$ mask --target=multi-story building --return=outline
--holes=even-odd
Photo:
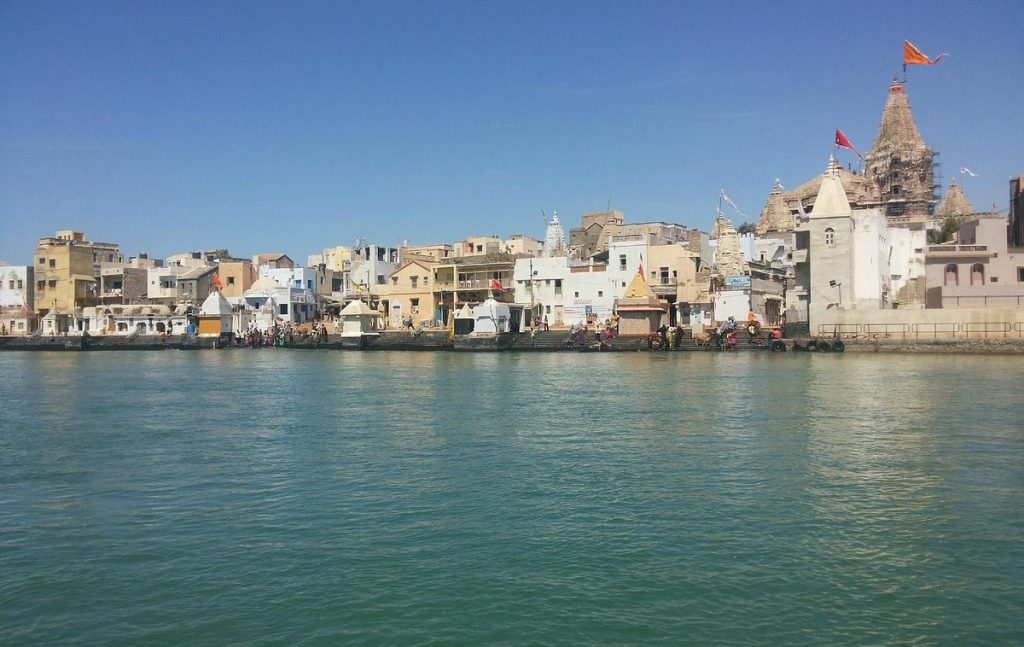
[[[468,257],[502,253],[504,249],[501,239],[497,236],[474,236],[468,237],[462,241],[454,244],[455,257]]]
[[[505,253],[511,254],[517,256],[529,256],[536,257],[541,255],[544,243],[541,240],[527,236],[524,234],[513,234],[502,243],[502,248]]]
[[[373,294],[377,286],[383,286],[387,284],[387,278],[397,269],[401,258],[399,248],[374,245],[361,246],[353,251],[351,266],[347,276],[343,278],[343,291],[346,298],[354,296],[367,297]]]
[[[497,293],[507,299],[512,299],[514,259],[510,254],[494,253],[450,258],[447,262],[437,264],[433,269],[433,288],[436,318],[448,324],[452,313],[464,304],[474,305],[483,302],[488,296]]]
[[[244,292],[250,288],[260,275],[250,259],[227,259],[220,261],[217,265],[217,272],[221,286],[220,291],[226,298],[240,298]]]
[[[441,317],[435,306],[435,294],[432,283],[433,272],[438,263],[414,258],[405,260],[390,276],[386,286],[377,286],[375,292],[380,301],[380,309],[385,314],[388,325],[395,328],[401,327],[403,321],[410,319],[414,327],[424,322],[441,321]]]
[[[97,305],[100,301],[98,279],[102,263],[123,263],[123,258],[117,244],[86,241],[83,232],[65,230],[57,232],[56,236],[41,238],[35,253],[35,310],[41,314],[54,310],[62,314],[72,314],[78,308]]]
[[[26,335],[35,331],[37,327],[37,321],[34,309],[35,299],[34,266],[0,266],[0,335]]]
[[[581,218],[581,226],[577,228],[570,228],[569,245],[575,257],[580,258],[588,258],[607,249],[607,236],[605,232],[606,228],[622,225],[624,221],[624,213],[616,210],[585,213]]]
[[[787,319],[789,323],[809,322],[812,334],[816,334],[818,324],[836,320],[839,313],[852,310],[875,312],[913,305],[921,306],[923,251],[925,236],[924,219],[913,224],[889,221],[880,207],[853,209],[847,198],[837,165],[833,158],[825,171],[813,210],[806,221],[797,225],[795,236],[793,287],[787,294]]]
[[[1024,247],[1007,245],[1007,219],[999,214],[978,214],[962,223],[955,242],[928,246],[925,260],[927,279],[927,308],[941,308],[1016,307],[1024,305]]]

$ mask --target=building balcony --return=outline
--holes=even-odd
[[[940,258],[967,257],[972,257],[991,258],[995,256],[995,252],[989,251],[987,245],[929,245],[927,248],[927,255],[931,257]]]

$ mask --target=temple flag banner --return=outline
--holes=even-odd
[[[746,218],[746,216],[737,206],[730,198],[725,192],[724,188],[721,188],[721,198],[728,204],[742,217]]]
[[[971,177],[979,177],[979,175],[974,173],[972,170],[966,167],[960,167],[960,172],[961,174],[965,174]]]
[[[639,259],[638,274],[641,276],[645,275],[644,274],[643,259],[641,252]]]
[[[841,147],[849,149],[856,153],[859,158],[863,159],[863,157],[852,144],[842,131],[837,128],[835,134],[835,143],[836,147]]]
[[[495,292],[502,292],[503,288],[500,282],[496,279],[491,279],[490,284],[490,289]]]
[[[219,279],[219,274],[215,273],[212,278],[212,282],[214,287],[219,291],[223,291],[223,285],[220,278]]]
[[[931,59],[912,44],[905,39],[903,47],[903,53],[904,65],[932,65],[937,63],[944,57],[949,55],[945,53],[941,54],[935,58]]]

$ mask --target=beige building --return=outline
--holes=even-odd
[[[494,287],[499,285],[502,289],[498,296],[510,300],[514,298],[514,276],[515,257],[507,254],[494,254],[450,259],[448,263],[441,263],[433,268],[433,282],[434,302],[436,310],[434,318],[447,324],[454,307],[466,304],[474,305],[482,302],[489,296],[495,293]]]
[[[661,245],[675,243],[688,243],[690,238],[690,230],[683,225],[657,221],[625,224],[623,211],[606,211],[586,214],[581,218],[581,227],[570,229],[570,247],[574,258],[586,259],[608,250],[611,238],[621,239],[627,236],[640,236],[650,245]]]
[[[1024,248],[1007,246],[1007,218],[998,214],[980,214],[961,223],[958,240],[952,243],[928,246],[925,263],[927,289],[926,308],[939,308],[1021,307],[1024,303]]]
[[[471,236],[454,245],[454,255],[457,257],[467,257],[501,253],[503,251],[502,240],[497,236]]]
[[[386,286],[377,286],[374,292],[379,300],[382,312],[386,313],[386,320],[390,328],[400,328],[404,319],[411,318],[414,327],[435,319],[435,307],[433,283],[432,279],[436,263],[417,260],[407,260],[390,276]]]
[[[399,257],[404,260],[423,260],[429,262],[440,262],[453,256],[454,254],[454,249],[453,245],[445,243],[432,244],[413,246],[405,246],[401,247]]]
[[[225,297],[242,297],[244,292],[250,288],[259,277],[257,270],[251,261],[247,259],[236,259],[219,262],[217,273],[222,287],[220,291]]]
[[[53,310],[61,314],[72,314],[76,308],[99,305],[100,301],[98,279],[100,264],[105,263],[123,263],[123,257],[117,244],[86,241],[83,232],[66,230],[57,232],[55,237],[41,238],[36,250],[34,271],[35,277],[35,308],[41,315]]]
[[[540,257],[542,252],[544,243],[540,240],[521,234],[514,234],[503,242],[502,250],[506,253],[518,256]]]
[[[656,295],[670,303],[694,302],[697,297],[696,276],[700,255],[679,243],[662,245],[649,245],[647,249],[649,257],[646,261],[647,281]]]
[[[321,256],[321,260],[328,269],[340,274],[349,269],[349,265],[352,260],[352,248],[345,246],[336,246],[329,248],[323,248]]]
[[[611,210],[582,214],[580,228],[570,228],[569,245],[577,258],[588,258],[607,249],[608,234],[604,230],[610,227],[621,226],[624,221],[624,213],[616,210]]]

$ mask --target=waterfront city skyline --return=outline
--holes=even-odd
[[[625,212],[627,221],[664,220],[708,230],[720,187],[725,187],[747,217],[728,212],[734,223],[755,221],[776,176],[791,189],[823,170],[837,126],[864,152],[873,143],[890,79],[900,71],[900,45],[906,37],[931,55],[950,53],[937,67],[910,69],[908,92],[923,139],[941,155],[943,192],[955,176],[978,209],[1006,209],[1007,177],[1021,172],[1019,110],[1024,94],[1011,65],[1022,49],[1010,26],[1014,5],[996,2],[969,7],[942,2],[926,7],[790,5],[784,14],[756,4],[729,8],[650,3],[625,7],[596,3],[581,13],[566,5],[479,6],[459,3],[395,4],[387,8],[306,4],[298,8],[257,5],[90,5],[6,4],[0,30],[0,260],[30,264],[37,239],[60,229],[83,229],[90,239],[118,242],[125,253],[162,256],[192,249],[226,247],[239,256],[279,250],[298,258],[361,237],[380,244],[449,242],[476,234],[544,236],[540,210],[558,210],[568,227],[584,212],[611,207]],[[959,175],[961,165],[976,171],[978,178]],[[843,151],[840,160],[855,165],[856,155]]]

